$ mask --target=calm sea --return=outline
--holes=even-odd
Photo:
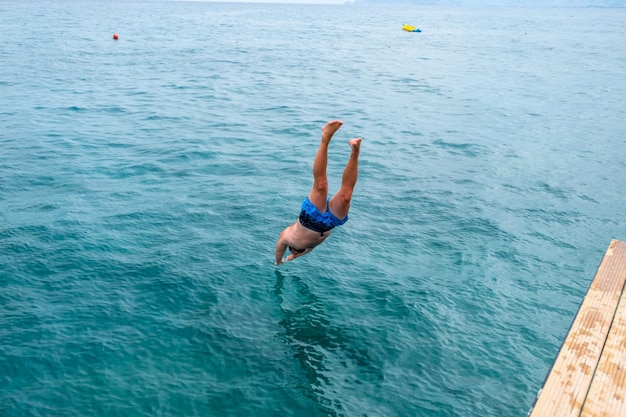
[[[626,9],[445,8],[413,6],[289,5],[177,2],[1,1],[0,6],[0,345],[0,416],[524,416],[531,406],[612,237],[625,239],[626,173]],[[324,122],[337,118],[346,122],[331,144],[328,169],[331,191],[338,188],[352,137],[363,136],[359,179],[348,222],[311,254],[277,268],[272,263],[277,233],[294,220],[311,185],[311,165]],[[403,22],[422,27],[422,34],[401,31]]]

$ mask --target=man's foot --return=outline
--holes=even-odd
[[[357,154],[360,150],[360,147],[362,138],[354,138],[356,139],[351,139],[349,142],[349,144],[353,152],[357,152]]]
[[[343,122],[339,120],[335,120],[333,121],[329,121],[322,129],[322,142],[328,144],[332,138],[332,137],[337,130],[343,125]]]

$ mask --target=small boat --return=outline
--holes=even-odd
[[[415,26],[409,25],[408,24],[404,24],[403,26],[403,30],[410,32],[421,32],[421,29]]]

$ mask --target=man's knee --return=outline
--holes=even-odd
[[[352,192],[340,191],[335,196],[336,202],[339,206],[346,207],[350,205],[352,194]]]
[[[345,189],[340,192],[341,197],[346,204],[349,204],[351,200],[353,194],[353,190],[351,189]]]
[[[328,190],[328,184],[327,180],[316,180],[314,183],[313,188],[316,192],[321,193],[327,194]]]

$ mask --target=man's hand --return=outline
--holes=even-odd
[[[276,245],[275,256],[276,262],[275,260],[275,265],[280,265],[284,263],[283,258],[284,255],[288,246],[283,240],[283,238],[284,230],[280,235]]]

